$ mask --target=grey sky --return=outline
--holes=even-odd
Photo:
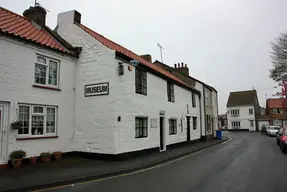
[[[287,0],[147,0],[143,1],[133,0],[40,0],[40,4],[48,10],[47,19],[47,25],[53,29],[56,25],[56,18],[58,13],[74,9],[78,10],[82,15],[82,23],[114,41],[139,54],[151,53],[153,60],[161,58],[157,43],[161,44],[164,48],[164,62],[170,65],[180,62],[187,63],[190,70],[190,75],[204,81],[217,89],[219,96],[219,105],[220,113],[225,113],[229,92],[254,88],[258,90],[260,106],[265,106],[265,93],[269,98],[277,91],[271,87],[275,85],[268,77],[271,64],[269,56],[270,48],[270,43],[278,34],[287,30],[287,14],[286,10]],[[33,4],[35,0],[0,0],[1,6],[22,15],[23,11]]]

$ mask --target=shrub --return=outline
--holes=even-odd
[[[10,158],[13,159],[21,159],[25,157],[26,156],[26,152],[22,150],[17,150],[13,151],[10,155]]]

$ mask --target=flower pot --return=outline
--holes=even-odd
[[[15,129],[19,129],[23,126],[20,124],[15,124],[11,126],[13,127],[11,128]]]
[[[51,156],[42,156],[41,159],[42,162],[46,163],[51,161]]]
[[[12,159],[12,164],[14,168],[20,168],[22,163],[22,159]]]
[[[58,161],[61,159],[63,153],[61,152],[54,152],[53,155],[55,160]]]
[[[29,160],[29,164],[34,165],[32,164],[36,164],[37,160],[37,157],[30,157]]]

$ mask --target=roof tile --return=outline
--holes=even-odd
[[[51,35],[45,30],[41,28],[36,27],[33,23],[26,18],[10,11],[1,7],[0,8],[0,32],[6,33],[31,41],[35,43],[38,43],[44,46],[58,50],[63,52],[70,53],[70,51],[63,46]]]

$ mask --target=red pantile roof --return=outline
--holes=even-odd
[[[0,8],[0,32],[19,37],[32,42],[37,43],[43,46],[51,48],[62,52],[69,53],[69,50],[67,49],[63,46],[49,33],[43,28],[37,27],[28,19],[1,7]]]
[[[283,108],[283,99],[281,98],[277,98],[273,99],[267,99],[266,102],[266,107],[269,108]]]
[[[138,61],[148,67],[158,72],[167,77],[176,81],[184,86],[192,89],[189,85],[185,83],[178,78],[167,71],[147,61],[138,55],[133,52],[114,42],[110,40],[98,33],[81,24],[77,24],[77,25],[93,37],[107,47],[113,50],[117,51],[126,56],[133,59]]]

